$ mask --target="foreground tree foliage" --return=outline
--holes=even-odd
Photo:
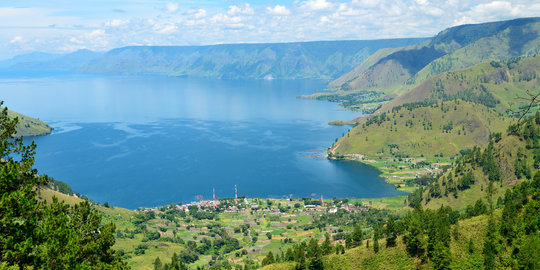
[[[34,162],[35,144],[24,145],[21,138],[13,138],[18,119],[10,119],[7,114],[7,108],[3,108],[0,114],[0,263],[0,269],[125,269],[126,265],[111,248],[115,241],[114,236],[115,227],[112,223],[103,225],[101,215],[86,202],[70,207],[54,198],[52,203],[48,205],[36,199],[37,189],[49,183],[49,178],[45,176],[39,176],[36,169],[32,168]]]

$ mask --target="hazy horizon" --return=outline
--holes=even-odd
[[[0,59],[7,59],[14,56],[38,51],[49,53],[67,53],[83,49],[102,51],[133,45],[150,45],[173,46],[255,43],[272,43],[343,40],[368,40],[394,38],[429,37],[446,28],[462,24],[487,22],[540,15],[540,5],[534,1],[466,1],[462,0],[440,1],[414,0],[403,1],[371,0],[332,1],[328,0],[226,1],[129,1],[125,0],[107,1],[71,1],[59,0],[44,2],[32,0],[22,2],[9,0],[0,4]]]

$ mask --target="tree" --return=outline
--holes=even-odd
[[[495,222],[493,215],[490,215],[488,222],[486,237],[484,239],[484,244],[482,252],[484,259],[483,261],[485,269],[495,269],[495,258],[498,253],[498,249],[496,236],[495,231],[496,231]]]
[[[16,266],[21,269],[108,269],[112,268],[121,269],[127,267],[111,247],[115,243],[114,235],[115,227],[113,223],[102,224],[101,215],[86,202],[70,207],[54,198],[51,204],[47,205],[36,200],[37,190],[49,183],[49,178],[45,176],[39,176],[36,169],[32,168],[34,162],[35,144],[24,145],[21,138],[14,138],[17,119],[9,119],[6,107],[0,113],[0,245],[0,259],[3,263],[3,267]]]
[[[473,254],[474,252],[474,244],[472,238],[470,238],[469,241],[468,246],[468,250],[469,254]]]
[[[303,270],[306,268],[305,253],[305,242],[302,242],[296,246],[295,249],[295,263],[296,261],[295,268],[297,270]]]
[[[318,245],[318,241],[316,239],[312,238],[311,238],[308,244],[307,251],[307,256],[310,260],[309,262],[308,269],[313,270],[319,270],[323,269],[323,265],[322,260],[321,251]]]
[[[363,233],[361,228],[358,224],[355,228],[351,237],[351,247],[357,247],[361,245],[363,240]]]
[[[403,238],[408,253],[412,256],[421,258],[424,255],[425,251],[424,223],[424,214],[421,205],[417,204],[415,208],[411,214],[407,217],[408,221],[408,233]]]
[[[380,237],[381,232],[380,234],[381,229],[380,228],[380,224],[376,224],[378,225],[375,225],[373,235],[373,243],[374,241],[373,248],[375,253],[378,253],[379,249],[379,245],[378,241]]]
[[[378,238],[378,236],[374,235],[373,241],[374,241],[373,245],[373,249],[375,253],[378,253],[379,249]]]
[[[393,247],[396,245],[397,233],[395,226],[394,217],[391,215],[390,215],[387,222],[385,232],[387,238],[386,239],[386,247]]]
[[[450,250],[448,247],[444,246],[444,242],[437,242],[434,247],[432,254],[432,260],[434,268],[435,269],[450,269],[451,258],[450,254]]]
[[[270,251],[263,260],[262,263],[263,266],[274,263],[275,261],[275,259],[272,252]]]
[[[159,257],[157,257],[154,261],[153,266],[154,264],[154,270],[161,270],[163,269],[163,265]]]
[[[327,255],[331,253],[332,253],[333,247],[331,243],[329,234],[327,232],[325,235],[325,239],[322,244],[321,246],[321,250],[323,255]]]

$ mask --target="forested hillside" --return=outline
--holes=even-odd
[[[540,111],[535,116],[523,122],[518,125],[514,124],[508,127],[504,132],[491,134],[488,145],[483,149],[477,146],[463,151],[461,155],[455,162],[453,169],[429,182],[426,187],[421,188],[409,196],[412,205],[421,202],[430,208],[437,208],[443,205],[449,205],[457,209],[463,209],[474,204],[484,196],[489,185],[494,184],[494,197],[502,197],[506,190],[524,181],[531,179],[540,168]]]

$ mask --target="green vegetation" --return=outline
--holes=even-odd
[[[317,93],[312,95],[308,95],[300,96],[300,98],[304,98],[320,100],[326,101],[337,102],[344,108],[348,109],[362,112],[368,114],[372,113],[381,107],[385,103],[390,99],[382,94],[374,91],[352,92],[354,93],[339,91],[335,93]]]
[[[537,54],[540,49],[538,45],[538,31],[540,26],[538,18],[525,18],[507,21],[470,25],[464,25],[450,28],[445,30],[426,42],[396,50],[389,54],[383,53],[376,54],[377,59],[370,59],[369,65],[366,69],[366,64],[344,75],[330,84],[331,89],[337,87],[346,91],[375,91],[389,94],[395,92],[402,93],[433,75],[448,71],[467,67],[487,61],[496,60],[508,60],[515,57]]]
[[[35,144],[24,145],[20,137],[13,138],[16,131],[17,119],[10,119],[7,108],[3,108],[0,115],[0,268],[6,269],[122,269],[126,266],[113,249],[115,225],[111,223],[102,225],[101,215],[91,207],[88,202],[84,202],[70,206],[63,203],[54,198],[47,204],[37,200],[37,189],[48,183],[48,176],[37,176],[37,171],[33,168]]]
[[[23,115],[19,113],[8,110],[8,117],[12,119],[18,118],[18,122],[16,128],[16,133],[13,135],[18,137],[23,136],[27,137],[28,136],[36,136],[50,134],[52,130],[50,126],[38,119],[33,118]]]
[[[383,106],[380,111],[386,111],[402,104],[423,102],[428,103],[460,99],[481,104],[494,109],[498,112],[509,116],[513,115],[513,111],[521,109],[527,105],[527,91],[534,93],[540,89],[540,83],[536,72],[540,69],[540,56],[520,58],[500,62],[496,61],[486,62],[466,69],[448,72],[429,78],[421,84]],[[535,106],[533,110],[539,107]]]
[[[493,134],[488,145],[483,151],[477,147],[463,151],[461,156],[457,158],[453,169],[430,182],[424,190],[421,201],[425,203],[429,208],[436,208],[442,205],[449,205],[455,209],[478,208],[475,204],[482,198],[491,182],[495,184],[494,200],[503,196],[507,189],[523,181],[531,178],[540,167],[534,164],[540,164],[540,148],[539,144],[540,138],[540,115],[538,111],[535,116],[522,123],[519,128],[515,125],[510,126],[509,131],[502,134]]]
[[[372,226],[388,214],[387,210],[372,209],[361,202],[337,199],[325,201],[325,206],[320,206],[320,201],[307,198],[286,200],[282,199],[257,199],[238,200],[225,199],[216,204],[204,201],[186,206],[173,204],[155,209],[132,211],[114,207],[110,209],[99,205],[97,209],[103,212],[106,222],[113,221],[117,226],[115,247],[130,266],[137,269],[155,269],[157,258],[162,267],[173,262],[176,256],[184,266],[191,268],[200,267],[211,268],[244,267],[254,269],[272,261],[281,260],[288,249],[325,236],[323,254],[327,254],[336,241],[348,242],[349,234],[355,231],[356,236],[351,239],[358,244],[361,230]],[[335,209],[335,213],[329,213],[327,209]],[[319,206],[311,207],[315,201]],[[196,213],[209,213],[205,216]]]
[[[118,269],[129,267],[136,269],[354,269],[540,269],[540,113],[538,109],[538,83],[537,72],[540,68],[538,42],[539,18],[528,18],[508,21],[450,28],[422,44],[400,49],[386,49],[375,53],[354,70],[331,84],[341,88],[335,93],[323,93],[304,97],[341,103],[342,107],[368,112],[377,111],[372,115],[347,122],[334,121],[330,124],[351,124],[353,128],[329,149],[328,158],[361,160],[381,170],[388,183],[409,194],[401,197],[374,199],[335,199],[322,201],[311,198],[270,199],[246,198],[172,204],[152,209],[127,210],[104,203],[100,205],[76,196],[67,184],[38,174],[32,167],[35,144],[24,146],[20,138],[14,138],[17,121],[9,119],[10,114],[5,108],[0,116],[0,269],[57,269],[61,268]],[[102,72],[140,73],[237,78],[239,71],[251,70],[247,77],[331,77],[348,65],[370,54],[370,49],[360,50],[347,42],[340,43],[348,53],[335,53],[327,48],[330,43],[303,43],[305,51],[291,45],[223,45],[205,47],[207,55],[219,54],[225,58],[250,59],[249,55],[268,55],[286,62],[299,59],[290,56],[290,46],[301,51],[295,56],[302,57],[314,51],[321,53],[325,64],[297,61],[298,66],[319,67],[299,72],[288,64],[276,68],[269,64],[245,62],[217,63],[205,58],[185,66],[175,65],[202,48],[131,47],[114,50],[105,55],[112,61],[97,61],[83,68],[108,67]],[[143,70],[133,55],[146,54],[154,56],[161,64],[149,63]],[[121,67],[123,56],[135,62],[131,67]],[[406,93],[385,104],[389,100],[409,89]],[[168,65],[177,67],[172,74]],[[162,60],[173,54],[169,62]]]
[[[431,76],[445,72],[469,67],[487,61],[494,61],[509,60],[516,57],[533,55],[538,53],[540,49],[539,42],[538,31],[540,31],[540,23],[536,20],[529,20],[506,25],[498,28],[496,32],[488,31],[492,35],[487,35],[480,38],[475,41],[431,62],[416,74],[408,83],[413,84],[423,81]]]
[[[479,104],[457,100],[428,105],[424,104],[413,104],[396,107],[389,112],[385,112],[363,119],[348,133],[334,144],[329,151],[330,157],[349,157],[354,158],[354,154],[362,154],[364,159],[377,159],[381,157],[392,157],[400,159],[434,157],[446,157],[458,155],[461,149],[471,148],[476,145],[486,145],[490,132],[502,132],[508,124],[508,120],[491,109]]]
[[[489,145],[483,149],[477,148],[463,152],[453,169],[435,178],[430,178],[418,182],[428,186],[425,190],[419,189],[420,200],[408,201],[414,209],[394,220],[394,216],[388,216],[384,221],[362,231],[354,230],[348,237],[347,251],[341,253],[339,243],[335,243],[335,250],[322,258],[314,257],[290,260],[286,258],[262,269],[306,269],[344,269],[499,269],[503,268],[522,269],[535,269],[539,267],[540,256],[536,250],[540,242],[540,172],[530,161],[534,162],[540,136],[540,113],[518,125],[511,125],[505,134],[492,134]],[[465,197],[467,201],[474,195],[463,192],[483,184],[486,179],[487,186],[480,191],[476,191],[476,203],[465,208],[445,206],[431,203],[430,198],[452,196]],[[434,185],[438,185],[445,180],[444,187],[452,191],[444,195],[435,193]],[[518,147],[513,154],[506,152],[508,144],[517,141],[528,150]],[[514,170],[507,172],[509,160],[514,158],[523,163]],[[369,235],[359,243],[353,240],[355,235]],[[312,268],[308,266],[322,260],[322,268]],[[509,174],[521,180],[516,182],[508,178]],[[454,181],[448,180],[447,176],[460,177]],[[503,195],[496,190],[504,189]],[[294,263],[283,263],[283,261],[294,261]],[[425,203],[429,209],[423,210]],[[473,174],[469,169],[476,170]]]
[[[106,238],[94,238],[92,242],[109,249],[108,255],[96,261],[87,262],[89,266],[107,268],[110,263],[123,268],[120,257],[133,269],[262,269],[425,269],[526,267],[535,268],[538,261],[536,248],[538,244],[540,175],[537,169],[540,113],[534,117],[524,120],[519,125],[512,125],[504,132],[491,134],[484,150],[478,147],[462,150],[453,167],[444,167],[430,175],[402,179],[401,183],[422,187],[407,198],[402,197],[364,200],[352,199],[337,199],[320,201],[309,198],[291,199],[227,199],[216,202],[201,202],[185,206],[173,204],[153,209],[128,210],[104,204],[96,205],[49,189],[26,189],[28,198],[42,198],[48,205],[33,201],[46,213],[42,224],[58,224],[44,231],[53,234],[48,240],[58,246],[58,239],[70,239],[64,235],[78,235],[80,228],[61,221],[87,215],[93,223],[87,224]],[[73,193],[61,183],[31,174],[42,184],[49,182],[51,187],[66,193]],[[397,161],[392,165],[386,164],[389,173],[391,166],[406,164],[411,171],[425,165]],[[70,259],[61,252],[44,248],[52,258]],[[69,207],[51,198],[54,193],[73,206]],[[445,199],[453,198],[455,193],[463,203],[455,204]],[[53,265],[59,261],[47,259],[39,265]],[[373,120],[370,125],[388,122],[385,118]],[[88,251],[84,243],[77,247]],[[507,163],[511,170],[501,170]],[[396,111],[412,109],[405,106]],[[431,108],[441,111],[439,105]],[[475,195],[466,193],[475,189]],[[427,159],[421,162],[428,163],[433,159]],[[459,101],[470,106],[475,104]],[[447,180],[449,175],[456,180]],[[436,157],[441,161],[447,157]],[[434,187],[440,183],[439,191]],[[49,248],[53,244],[42,244]],[[453,103],[445,102],[443,107]]]

